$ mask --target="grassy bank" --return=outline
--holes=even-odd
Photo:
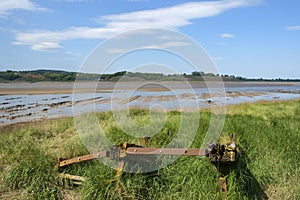
[[[88,153],[78,137],[72,118],[63,119],[17,125],[1,129],[0,146],[0,199],[102,199],[220,199],[218,187],[218,172],[214,166],[210,164],[206,158],[182,157],[166,168],[160,170],[154,174],[135,174],[125,173],[114,182],[108,182],[115,178],[115,171],[95,161],[85,163],[64,169],[64,172],[83,176],[88,180],[78,187],[72,187],[72,183],[58,179],[58,175],[54,168],[58,157],[69,158]],[[267,196],[271,199],[300,199],[300,143],[300,101],[273,102],[260,102],[253,104],[230,105],[223,130],[224,136],[236,132],[240,151],[240,156],[237,165],[231,169],[227,178],[228,186],[228,199],[263,199]],[[136,139],[127,135],[118,128],[110,112],[96,114],[108,137],[117,144],[121,141],[137,143]],[[169,112],[166,123],[159,133],[150,140],[149,146],[162,146],[176,133],[181,116],[181,112]],[[200,147],[204,136],[207,131],[211,114],[207,111],[190,113],[191,118],[200,116],[199,128],[192,147]],[[129,115],[141,125],[149,122],[148,112],[144,110],[133,110]]]

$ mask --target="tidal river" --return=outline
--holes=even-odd
[[[163,110],[190,110],[213,106],[220,104],[221,99],[225,100],[222,105],[227,104],[236,104],[246,102],[255,102],[261,100],[273,101],[274,100],[284,100],[300,98],[300,83],[262,82],[231,82],[225,83],[225,87],[223,91],[216,91],[208,89],[204,82],[194,82],[190,84],[191,88],[187,88],[178,82],[156,83],[148,83],[136,88],[135,83],[122,83],[121,87],[115,88],[115,83],[98,83],[96,88],[88,88],[95,83],[89,82],[78,83],[76,95],[73,91],[73,83],[50,83],[42,82],[40,83],[0,83],[0,126],[20,122],[33,121],[47,119],[70,116],[87,112],[98,112],[131,108],[141,108]]]

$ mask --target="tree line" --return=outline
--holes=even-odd
[[[183,81],[181,80],[195,81],[214,80],[222,78],[225,81],[300,81],[300,79],[279,79],[281,78],[273,79],[265,79],[261,78],[257,79],[248,79],[243,77],[231,75],[223,75],[203,72],[199,71],[195,71],[190,74],[182,73],[184,74],[172,74],[152,73],[132,72],[122,71],[114,73],[108,74],[110,73],[105,74],[87,73],[70,72],[58,70],[41,70],[23,71],[19,71],[8,70],[4,71],[0,71],[0,82],[11,81],[24,81],[29,82],[52,81],[73,81],[77,80],[88,81],[110,81],[114,82],[119,80],[120,78],[125,79],[129,81],[141,80],[158,81]]]

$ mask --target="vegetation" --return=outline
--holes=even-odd
[[[68,72],[56,70],[44,70],[24,71],[16,71],[6,70],[8,71],[0,72],[0,80],[5,81],[23,81],[30,82],[49,81],[74,81],[76,78],[76,73],[74,72]]]
[[[72,182],[64,181],[58,178],[58,173],[54,169],[58,157],[69,158],[88,153],[82,144],[76,132],[72,117],[54,120],[17,125],[1,128],[0,149],[0,199],[72,199],[80,197],[82,199],[220,199],[217,180],[219,175],[216,167],[209,163],[207,158],[189,157],[182,157],[172,164],[151,174],[137,174],[123,173],[121,177],[115,179],[115,171],[95,161],[78,164],[65,168],[62,172],[84,176],[88,180],[78,187],[72,187]],[[300,100],[295,101],[261,102],[253,104],[234,105],[229,107],[223,131],[224,136],[236,132],[240,151],[240,155],[237,164],[228,172],[227,181],[228,190],[227,199],[263,199],[267,196],[271,199],[300,199],[300,147],[299,143],[300,137]],[[136,138],[125,134],[116,124],[111,112],[97,113],[98,119],[106,134],[115,144],[126,141],[136,143]],[[181,118],[181,112],[168,112],[166,123],[159,133],[150,139],[149,146],[164,146],[173,136],[176,132]],[[208,109],[203,111],[190,113],[190,118],[201,116],[197,133],[191,147],[199,147],[208,128],[211,114]],[[149,122],[148,110],[131,110],[130,117],[142,125]]]
[[[4,72],[0,72],[0,78],[3,79],[8,80],[10,81],[15,80],[21,77],[20,76],[18,73],[17,73],[10,70],[8,70]]]
[[[168,75],[157,73],[125,72],[127,71],[123,71],[110,74],[97,74],[85,73],[69,72],[58,70],[44,70],[22,71],[16,71],[9,70],[0,72],[0,82],[11,81],[24,81],[28,82],[51,81],[73,81],[77,80],[94,81],[110,81],[114,82],[119,80],[121,78],[130,81],[139,79],[143,80],[154,81],[181,81],[183,80],[194,81],[213,80],[221,78],[225,81],[300,81],[300,79],[248,79],[243,77],[231,75],[222,75],[195,71],[190,74],[168,74]]]

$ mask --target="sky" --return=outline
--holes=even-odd
[[[70,71],[80,71],[84,62],[94,49],[102,43],[124,32],[144,28],[160,28],[175,31],[188,37],[200,45],[215,64],[219,73],[250,78],[300,78],[300,0],[209,0],[199,1],[177,0],[0,0],[0,71],[13,70],[56,69]],[[154,52],[149,51],[143,55],[148,55],[146,66],[155,56],[170,60],[169,65],[174,65],[177,73],[189,73],[193,70],[170,56],[163,54],[158,55]],[[137,65],[134,60],[142,57],[138,53],[134,56],[118,61],[111,72],[127,69],[123,66]],[[182,42],[175,40],[168,42],[168,46],[184,46]]]

